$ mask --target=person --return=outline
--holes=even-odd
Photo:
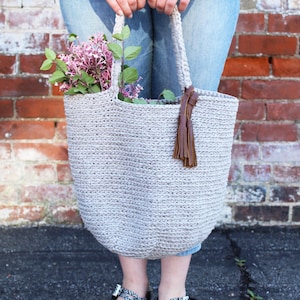
[[[110,39],[115,20],[115,14],[124,15],[131,31],[130,37],[124,43],[130,45],[140,45],[142,49],[141,55],[130,64],[137,68],[142,80],[143,90],[140,97],[155,98],[166,88],[171,90],[177,95],[182,95],[176,73],[176,65],[173,50],[169,17],[176,4],[181,14],[184,39],[188,59],[190,67],[191,78],[194,86],[206,90],[216,91],[218,87],[221,76],[235,29],[239,13],[239,0],[103,0],[60,0],[61,11],[66,25],[69,32],[77,34],[80,40],[86,40],[97,32],[102,32]],[[193,299],[186,296],[186,280],[192,255],[201,249],[200,245],[174,256],[169,256],[161,259],[161,275],[158,293],[158,300],[180,300]],[[123,275],[121,293],[117,293],[113,298],[119,300],[150,300],[148,289],[149,283],[147,275],[147,259],[132,258],[120,255],[119,259]]]

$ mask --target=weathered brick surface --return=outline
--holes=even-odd
[[[300,117],[300,0],[241,0],[241,12],[218,91],[234,95],[240,99],[232,151],[232,163],[228,178],[228,208],[232,213],[230,222],[245,224],[300,224],[300,159],[299,123]],[[48,84],[49,71],[40,71],[40,66],[44,58],[44,47],[50,47],[59,52],[64,51],[66,32],[59,8],[59,0],[0,0],[0,198],[0,225],[61,224],[82,224],[77,208],[68,158],[68,150],[66,138],[66,122],[63,105],[63,95],[56,86]]]
[[[247,206],[236,206],[234,210],[234,218],[236,221],[249,222],[249,223],[254,222],[258,222],[262,223],[269,222],[280,222],[284,223],[289,221],[289,207],[285,206],[270,206],[260,205],[262,206],[254,205]]]

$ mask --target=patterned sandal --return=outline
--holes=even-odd
[[[124,288],[119,284],[118,283],[112,295],[112,300],[116,300],[120,295],[121,298],[122,296],[124,300],[151,300],[152,289],[149,286],[149,290],[148,290],[145,298],[140,297],[135,293],[134,292]]]
[[[184,296],[186,297],[175,298],[169,299],[172,300],[197,300],[195,298],[191,298],[188,296]],[[158,300],[158,298],[156,299]]]

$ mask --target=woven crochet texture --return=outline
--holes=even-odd
[[[223,94],[195,89],[199,94],[199,99],[192,116],[198,165],[194,168],[184,168],[181,161],[172,158],[177,128],[180,105],[143,105],[126,103],[117,99],[116,79],[109,90],[95,94],[68,96],[64,97],[67,126],[69,157],[79,209],[85,225],[100,243],[111,251],[125,256],[154,259],[176,254],[192,247],[204,241],[213,229],[218,219],[225,200],[228,173],[231,162],[231,152],[233,133],[238,103],[236,98]],[[186,70],[179,78],[188,80],[181,85],[186,87],[190,82],[189,74],[185,75]],[[181,28],[177,14],[173,21]],[[182,62],[178,67],[186,69],[186,63]],[[187,59],[181,49],[181,58]]]
[[[125,103],[113,98],[108,92],[92,95],[65,97],[65,105],[68,129],[69,158],[81,215],[86,226],[100,243],[112,251],[126,256],[156,258],[180,252],[200,243],[209,235],[220,215],[220,211],[225,199],[227,178],[231,160],[231,150],[233,131],[237,105],[237,99],[228,96],[204,91],[196,90],[200,94],[198,103],[193,112],[193,121],[198,164],[196,168],[188,169],[183,167],[181,161],[172,158],[177,126],[179,105],[142,105]]]

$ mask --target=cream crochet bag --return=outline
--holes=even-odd
[[[117,84],[120,65],[115,63],[113,69],[113,81],[111,89],[95,94],[65,96],[64,100],[67,119],[67,130],[69,150],[69,158],[80,212],[85,225],[100,243],[111,251],[125,256],[154,259],[176,254],[203,242],[211,232],[220,216],[220,211],[225,198],[228,173],[231,161],[231,152],[233,133],[238,102],[236,98],[220,93],[194,89],[199,94],[198,102],[193,111],[192,118],[196,152],[198,163],[194,168],[183,167],[182,161],[172,158],[177,131],[180,104],[166,105],[143,105],[126,103],[117,99],[118,88]],[[180,15],[176,10],[171,17],[178,71],[182,90],[191,85],[189,70],[183,40]],[[123,25],[123,17],[117,17],[114,32],[119,32]]]

